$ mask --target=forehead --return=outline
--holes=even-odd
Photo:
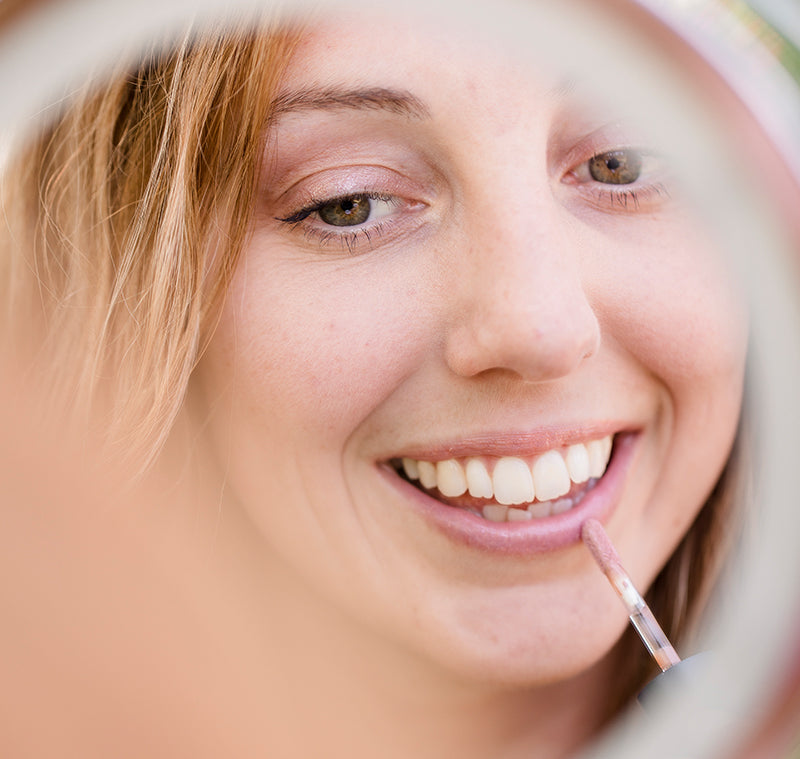
[[[368,132],[378,122],[383,130],[389,123],[402,130],[434,140],[473,160],[494,143],[543,157],[543,145],[555,147],[607,124],[624,121],[632,130],[638,119],[630,110],[631,102],[623,98],[598,98],[594,89],[586,86],[582,68],[560,56],[549,56],[532,43],[520,44],[519,38],[462,23],[444,25],[422,15],[369,11],[345,20],[338,17],[314,18],[307,24],[289,63],[275,106],[284,149],[293,139],[292,128],[317,124],[320,132],[315,149],[327,141],[327,131],[349,126],[353,140],[359,130]]]
[[[507,103],[510,94],[526,92],[536,95],[562,91],[565,86],[566,73],[553,62],[532,58],[530,52],[511,44],[508,37],[479,30],[463,23],[444,26],[441,22],[416,14],[371,11],[357,14],[359,19],[318,18],[309,23],[289,66],[285,80],[285,89],[304,87],[376,86],[414,92],[417,97],[444,104],[464,95],[480,99],[485,103],[493,99]]]

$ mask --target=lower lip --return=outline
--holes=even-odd
[[[639,436],[634,433],[619,433],[615,438],[614,450],[605,474],[574,508],[561,514],[522,522],[492,522],[461,508],[449,506],[433,498],[398,476],[393,470],[389,476],[401,487],[404,497],[410,500],[413,508],[438,531],[453,541],[481,551],[507,555],[522,555],[551,552],[579,542],[583,523],[591,518],[606,522],[619,501]]]

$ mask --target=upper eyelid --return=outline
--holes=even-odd
[[[275,189],[269,202],[273,205],[291,208],[306,207],[316,202],[334,200],[360,194],[377,193],[430,203],[439,190],[438,183],[430,178],[421,179],[409,177],[392,168],[375,164],[355,164],[328,167],[293,180],[288,187]]]
[[[603,125],[587,133],[570,140],[568,149],[551,154],[551,166],[553,170],[564,175],[582,163],[597,155],[615,150],[633,149],[645,155],[663,155],[663,151],[657,149],[641,130],[626,128],[621,122],[612,122]]]

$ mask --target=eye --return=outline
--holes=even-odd
[[[335,226],[353,226],[361,224],[373,218],[377,218],[387,214],[390,198],[373,198],[366,195],[354,195],[348,197],[336,199],[319,206],[316,210],[321,221],[327,224]]]
[[[562,183],[577,189],[577,197],[589,202],[594,208],[606,212],[653,212],[663,207],[671,198],[671,187],[674,181],[667,156],[648,148],[618,147],[598,152],[587,150],[574,166],[562,176]]]
[[[594,180],[606,184],[613,184],[620,185],[633,183],[639,179],[642,169],[642,157],[640,153],[631,149],[606,151],[594,156],[588,162],[589,173]]]
[[[339,227],[353,227],[377,220],[395,213],[402,201],[394,196],[371,193],[359,193],[351,195],[314,201],[306,207],[287,217],[279,218],[279,221],[296,224],[315,216],[324,225]]]
[[[306,241],[315,240],[320,247],[337,243],[349,253],[354,253],[357,245],[364,242],[372,249],[387,242],[406,231],[411,231],[424,221],[423,211],[428,205],[421,201],[410,200],[398,195],[376,192],[360,191],[349,194],[310,200],[304,207],[287,216],[275,216],[276,221],[286,224],[291,232],[300,231]]]

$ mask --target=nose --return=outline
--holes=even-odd
[[[492,370],[511,372],[530,382],[542,382],[567,376],[598,351],[600,343],[600,327],[581,278],[578,250],[581,242],[573,238],[551,218],[546,231],[529,237],[525,229],[481,232],[473,229],[458,268],[458,276],[450,280],[451,292],[456,292],[445,349],[445,358],[451,370],[460,376],[473,377]]]

